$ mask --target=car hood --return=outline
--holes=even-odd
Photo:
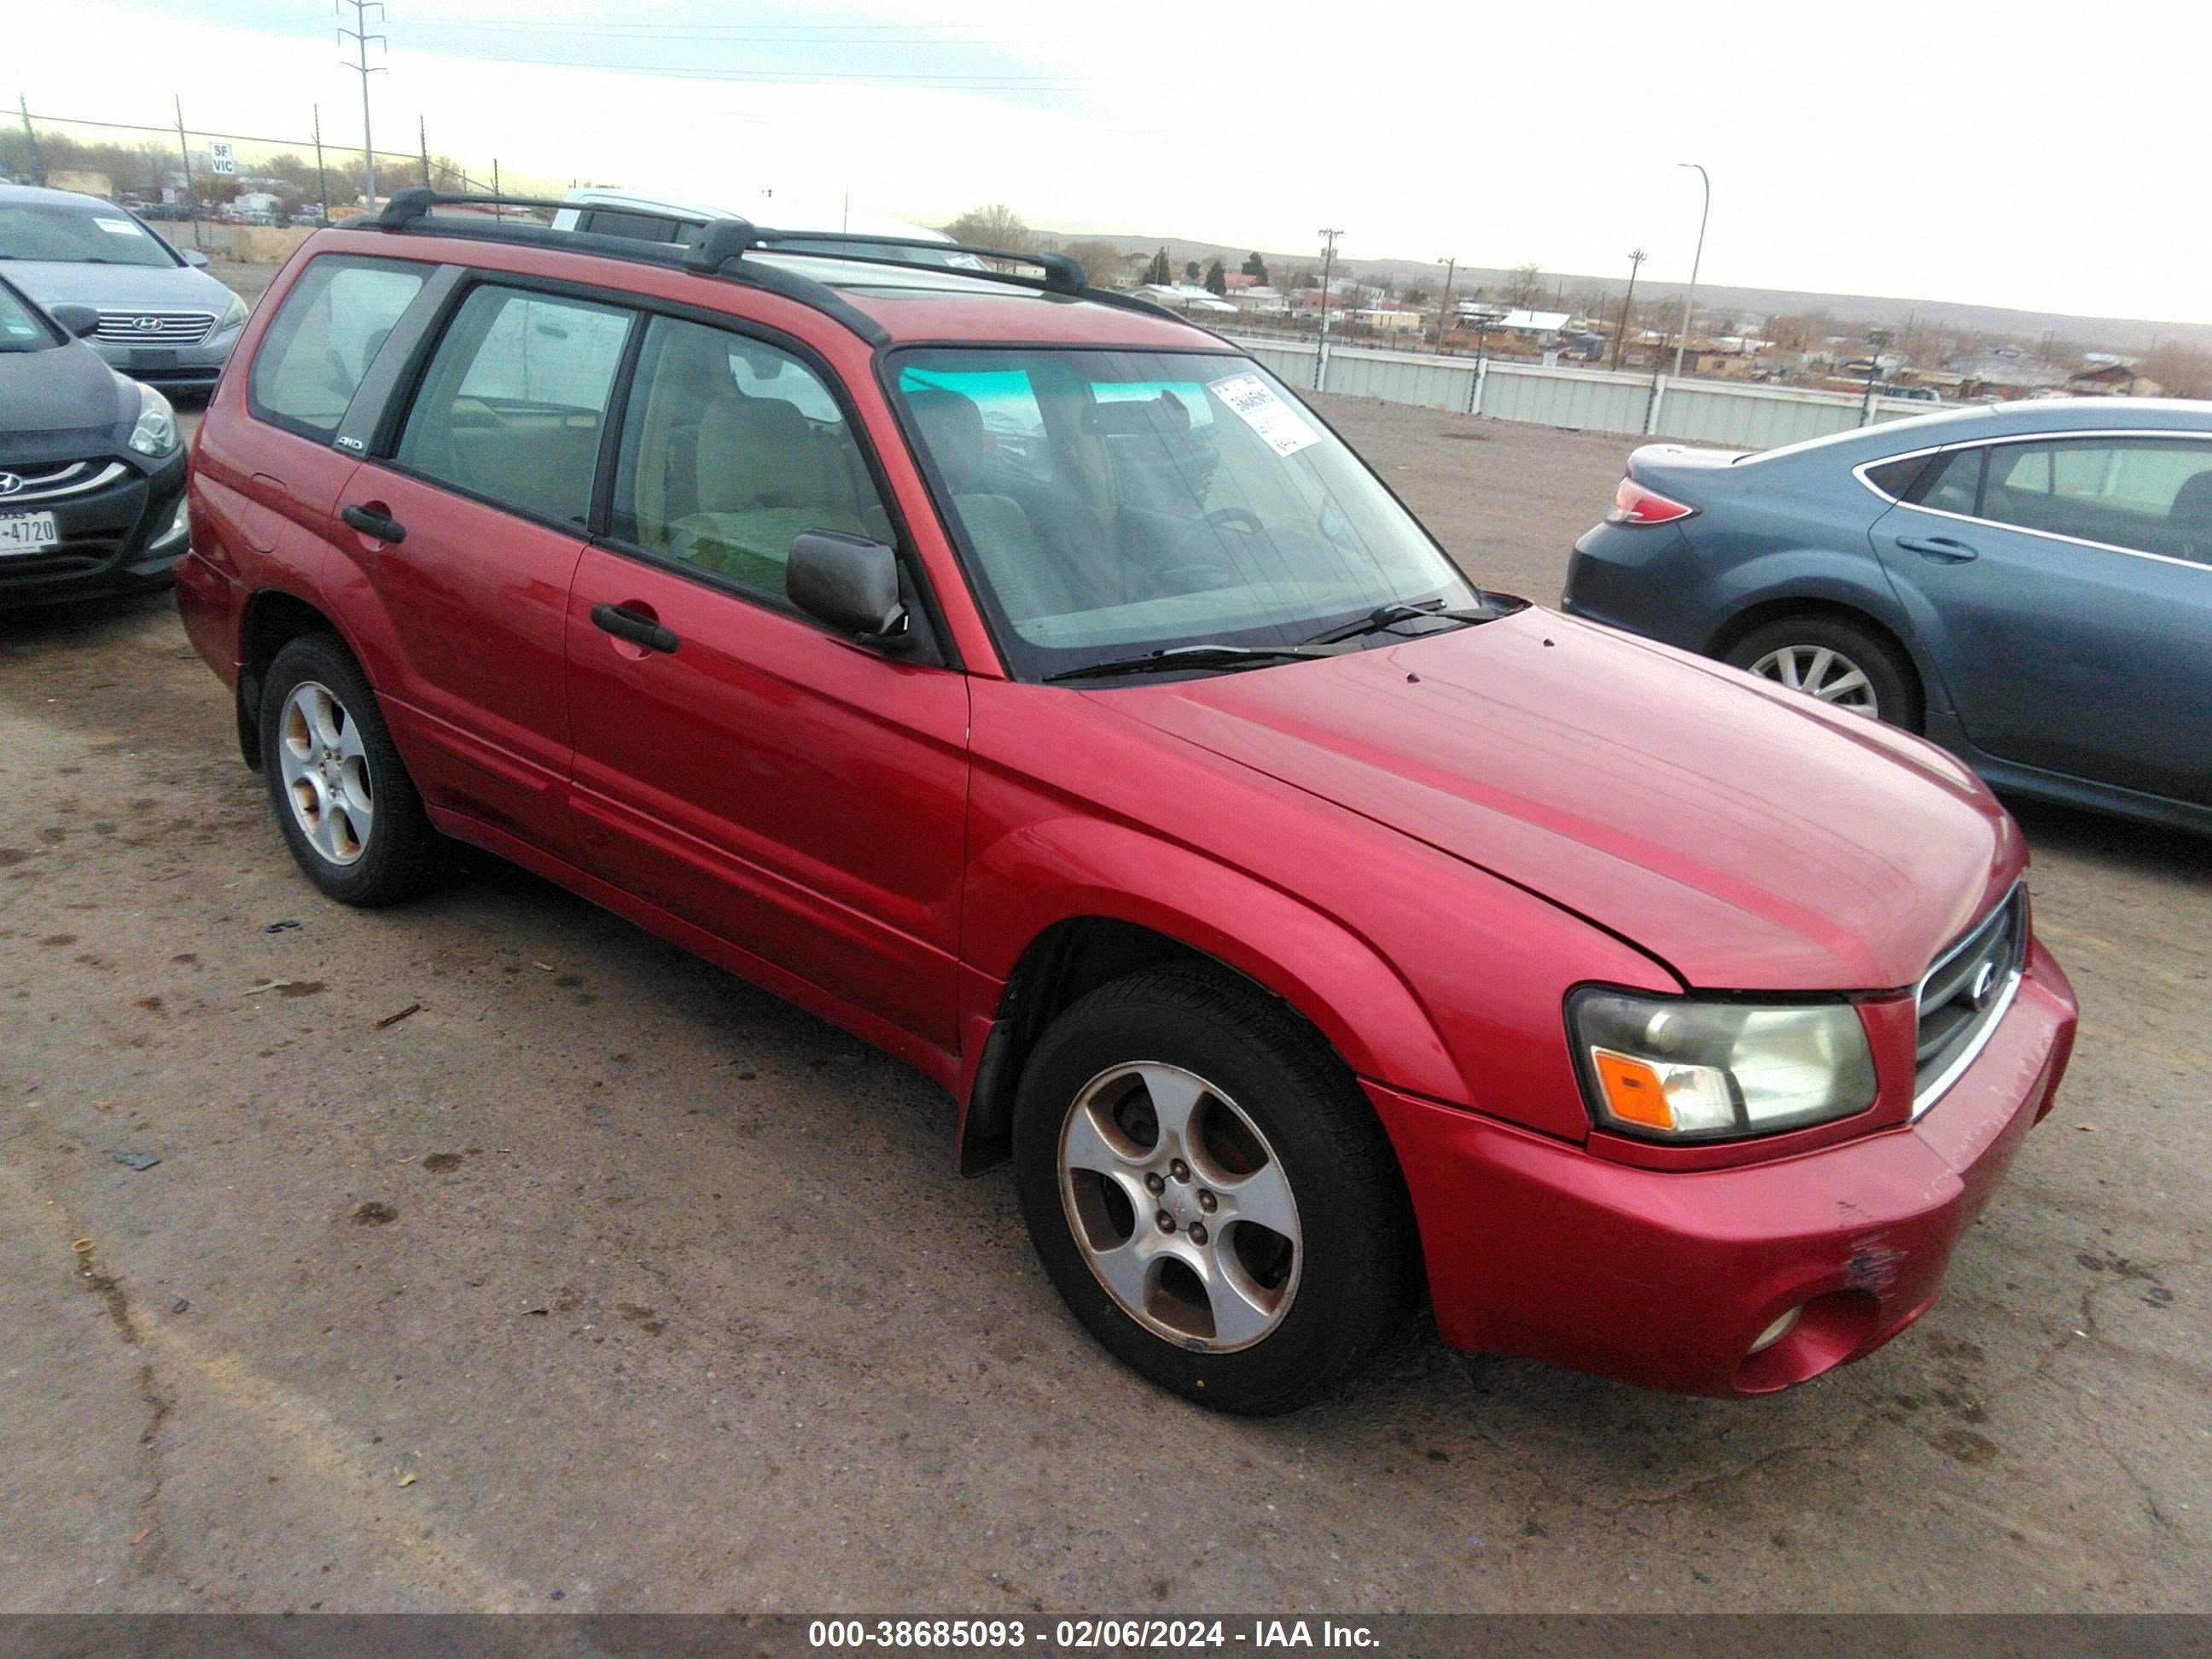
[[[0,353],[0,462],[43,458],[73,437],[112,443],[118,422],[135,417],[137,395],[90,346],[74,340],[63,347],[36,351]]]
[[[1667,647],[1534,608],[1490,623],[1316,661],[1162,685],[1093,692],[1122,714],[1437,848],[1574,912],[1656,957],[1692,988],[1741,990],[1866,990],[1906,987],[2016,878],[2026,855],[2012,819],[1968,770],[1931,744]]]
[[[189,266],[109,265],[77,262],[9,260],[5,266],[8,277],[43,307],[71,302],[109,309],[129,307],[205,309],[221,316],[234,297],[228,288],[203,271]]]

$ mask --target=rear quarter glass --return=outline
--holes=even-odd
[[[334,434],[377,352],[436,267],[426,264],[327,253],[316,258],[289,289],[255,354],[247,384],[248,408],[256,417],[301,435],[325,441]]]

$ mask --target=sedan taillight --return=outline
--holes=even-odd
[[[1692,515],[1698,509],[1661,495],[1636,482],[1632,477],[1624,477],[1616,489],[1613,505],[1605,516],[1607,523],[1645,526],[1668,523]]]

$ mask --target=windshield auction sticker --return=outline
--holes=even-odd
[[[1255,375],[1241,374],[1212,383],[1207,389],[1256,433],[1278,454],[1287,457],[1319,441],[1319,434],[1269,387]]]

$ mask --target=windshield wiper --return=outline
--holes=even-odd
[[[1169,647],[1044,675],[1046,684],[1097,676],[1129,675],[1189,669],[1232,668],[1282,659],[1320,657],[1333,654],[1301,646],[1253,647],[1223,644],[1196,644]]]
[[[1389,629],[1403,623],[1434,618],[1465,624],[1477,623],[1493,620],[1498,613],[1486,606],[1480,609],[1434,609],[1402,602],[1382,605],[1362,618],[1317,634],[1301,642],[1307,647],[1332,644]]]

